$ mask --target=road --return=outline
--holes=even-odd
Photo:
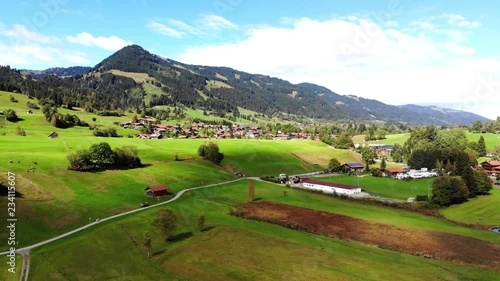
[[[29,254],[30,250],[61,239],[79,232],[86,229],[94,226],[120,217],[154,208],[163,205],[170,203],[176,200],[186,192],[194,190],[222,185],[231,183],[247,179],[262,181],[264,181],[257,177],[246,177],[230,181],[190,188],[182,190],[176,194],[173,198],[167,201],[146,207],[136,209],[119,214],[104,218],[68,232],[47,240],[25,247],[18,249],[16,249],[15,253],[22,255],[23,260],[21,270],[20,281],[27,281],[28,279],[30,264],[30,256]],[[7,255],[9,251],[0,252],[0,256]]]

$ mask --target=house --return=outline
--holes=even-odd
[[[159,186],[154,186],[148,187],[145,189],[146,193],[147,196],[152,197],[156,197],[166,195],[168,194],[168,187],[165,185],[157,185]]]
[[[346,163],[341,166],[341,170],[345,173],[351,173],[362,172],[364,168],[364,164],[359,162],[349,162],[351,163]]]
[[[325,193],[329,193],[333,194],[334,193],[348,195],[356,194],[362,192],[360,187],[343,184],[319,181],[315,180],[306,179],[302,180],[302,181],[302,188],[306,189],[324,192]]]
[[[481,163],[481,165],[484,169],[487,172],[492,175],[500,175],[500,161],[498,160],[494,160],[490,161],[486,161]]]
[[[52,132],[52,133],[48,135],[48,138],[58,138],[58,133],[56,132]]]
[[[399,174],[405,174],[408,172],[405,169],[397,167],[392,167],[388,168],[385,168],[383,172],[388,175],[389,174],[393,177],[397,176]]]

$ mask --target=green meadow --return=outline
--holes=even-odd
[[[247,192],[248,180],[191,192],[184,195],[178,200],[165,206],[172,209],[178,216],[178,228],[172,240],[167,242],[151,226],[152,219],[159,208],[154,208],[99,225],[32,251],[32,263],[30,273],[31,280],[64,280],[68,279],[91,280],[272,280],[280,279],[289,280],[494,280],[499,273],[478,268],[418,257],[326,237],[317,236],[271,224],[238,218],[228,215],[229,207],[248,201]],[[408,227],[442,231],[475,237],[500,243],[500,237],[492,233],[460,227],[438,219],[376,206],[367,206],[358,203],[261,182],[255,182],[255,195],[262,200],[267,200],[338,213],[348,213],[352,216]],[[152,256],[149,260],[145,250],[141,245],[142,237],[147,230],[152,236]],[[206,228],[203,232],[196,231],[196,220],[199,215],[206,216]],[[287,197],[282,194],[286,189]]]
[[[500,134],[487,133],[483,134],[477,133],[466,132],[466,135],[469,141],[473,141],[477,142],[479,140],[480,136],[483,136],[487,149],[487,151],[491,151],[494,149],[495,145],[500,145]]]
[[[405,200],[411,197],[415,197],[418,195],[426,195],[431,192],[432,184],[432,179],[413,179],[409,181],[398,180],[385,177],[364,176],[360,177],[345,175],[338,175],[340,176],[322,177],[315,178],[318,180],[322,181],[339,183],[357,186],[359,185],[363,190],[373,195],[377,195],[381,197]]]
[[[442,210],[441,213],[448,218],[454,220],[469,223],[486,224],[484,225],[500,226],[500,213],[498,210],[498,206],[500,206],[500,188],[495,188],[491,190],[490,195],[482,196],[476,197],[478,198],[469,199],[469,201],[459,205],[455,205]]]
[[[275,175],[282,173],[300,173],[314,171],[326,166],[330,158],[336,157],[345,162],[359,160],[359,155],[351,151],[332,149],[317,141],[224,140],[214,140],[226,157],[219,167],[197,157],[197,148],[207,140],[184,140],[178,139],[144,140],[132,138],[98,138],[92,135],[92,131],[84,127],[75,127],[67,129],[56,129],[46,122],[41,110],[34,110],[34,114],[27,114],[27,96],[13,94],[19,102],[13,104],[9,99],[10,93],[2,92],[0,96],[0,110],[14,108],[22,120],[15,123],[4,121],[0,130],[0,180],[4,182],[8,171],[16,174],[18,191],[25,197],[18,200],[18,216],[23,223],[19,224],[19,244],[25,246],[70,230],[94,220],[136,208],[145,200],[144,190],[147,186],[165,184],[174,192],[191,187],[234,179],[234,172],[241,172],[248,176]],[[112,170],[92,173],[68,171],[66,158],[68,154],[103,141],[108,142],[113,148],[128,145],[137,146],[144,167],[130,170]],[[104,117],[85,112],[60,109],[61,113],[77,114],[83,120],[105,126],[115,126],[122,136],[138,132],[120,128],[112,123],[131,120],[131,115],[120,117]],[[18,125],[26,131],[27,136],[16,136],[15,129]],[[59,138],[51,139],[47,137],[53,130],[59,134]],[[175,161],[176,155],[183,161]],[[1,208],[6,202],[0,202]],[[152,205],[154,200],[148,199]],[[0,239],[6,234],[1,233]]]

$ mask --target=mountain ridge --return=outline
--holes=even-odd
[[[347,121],[445,125],[467,125],[477,120],[486,121],[490,119],[473,113],[444,108],[437,110],[430,107],[415,105],[396,106],[383,103],[377,100],[347,95],[341,95],[323,86],[307,82],[294,84],[282,79],[262,74],[252,74],[227,67],[217,66],[190,65],[153,54],[138,45],[130,45],[116,52],[91,68],[73,69],[75,80],[81,85],[94,87],[105,78],[113,80],[112,75],[119,76],[133,75],[128,73],[144,73],[143,83],[150,83],[161,90],[162,94],[154,98],[153,106],[163,102],[181,103],[187,106],[198,107],[207,110],[238,114],[238,106],[270,116],[295,116],[308,118]],[[145,94],[144,87],[139,83],[123,82],[131,86],[124,91],[134,89]],[[65,69],[54,68],[60,72]]]

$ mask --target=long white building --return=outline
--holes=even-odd
[[[308,189],[312,190],[321,191],[325,193],[329,193],[333,194],[335,192],[338,194],[350,195],[362,192],[360,187],[343,184],[338,183],[324,182],[315,180],[305,179],[302,182],[302,186],[304,189]]]

